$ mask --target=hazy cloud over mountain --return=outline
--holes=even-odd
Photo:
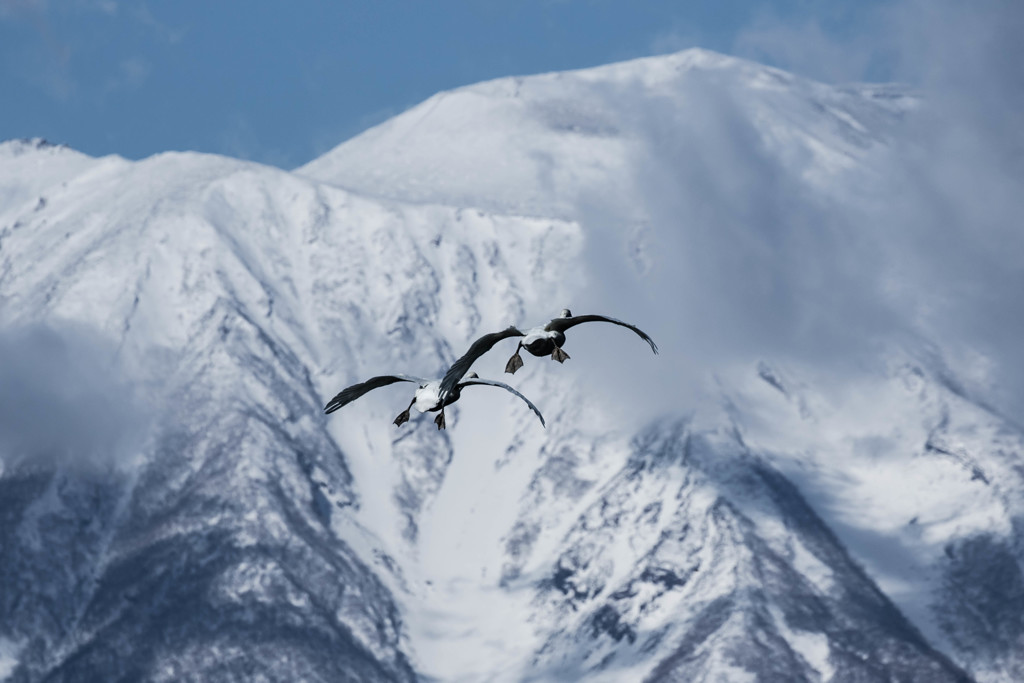
[[[0,451],[15,462],[28,458],[37,458],[44,462],[58,462],[78,466],[125,464],[132,460],[144,440],[151,416],[145,399],[119,368],[114,347],[81,325],[60,327],[37,325],[0,331],[0,444]]]
[[[1024,327],[1024,235],[1019,228],[1024,209],[1024,132],[1015,113],[1024,110],[1022,77],[1024,6],[1010,2],[986,2],[983,9],[952,4],[907,2],[885,9],[886,24],[870,51],[895,55],[896,73],[917,81],[920,104],[895,116],[889,137],[865,152],[866,174],[838,175],[846,196],[832,199],[808,190],[805,180],[784,171],[782,163],[819,173],[812,158],[784,160],[764,143],[746,102],[733,97],[717,83],[687,77],[681,96],[639,110],[622,109],[618,116],[647,140],[646,156],[635,163],[635,202],[614,207],[598,192],[585,219],[606,229],[591,249],[592,306],[615,300],[613,307],[653,326],[656,339],[692,371],[755,361],[760,357],[818,362],[839,372],[879,345],[919,336],[940,343],[961,377],[977,381],[1004,410],[1018,413],[1024,406],[1024,368],[1018,350]],[[649,272],[638,278],[621,261],[622,248],[639,254]],[[778,43],[803,44],[799,29],[779,28]],[[843,58],[842,45],[821,53],[810,40],[809,58]],[[678,382],[668,378],[657,401],[668,401]],[[640,240],[622,236],[623,226],[638,225]],[[769,28],[760,28],[759,37],[767,41]]]

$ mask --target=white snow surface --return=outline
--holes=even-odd
[[[408,383],[379,389],[331,416],[296,415],[253,375],[242,378],[246,394],[219,397],[223,404],[267,406],[298,435],[325,425],[345,464],[315,453],[313,473],[335,508],[328,524],[392,590],[402,616],[401,646],[424,679],[448,681],[615,681],[701,674],[688,680],[759,680],[758,670],[736,653],[753,629],[768,629],[807,679],[829,681],[845,664],[842,635],[801,620],[767,576],[788,566],[801,592],[793,604],[879,588],[939,652],[981,682],[1012,681],[1024,666],[1024,637],[1004,614],[973,616],[972,592],[955,582],[985,575],[967,556],[977,546],[1020,571],[1024,509],[1024,439],[1020,429],[958,383],[938,347],[910,338],[878,345],[842,372],[825,362],[713,356],[697,374],[673,345],[674,300],[647,278],[665,254],[660,225],[637,199],[657,136],[695,133],[668,116],[699,120],[705,98],[726,99],[744,112],[761,146],[817,202],[853,205],[874,175],[901,114],[921,104],[899,88],[867,85],[836,88],[705,51],[695,51],[567,73],[503,79],[442,93],[290,173],[242,161],[192,153],[166,153],[134,163],[20,141],[0,144],[0,325],[15,327],[41,322],[79,323],[109,338],[142,384],[159,394],[223,305],[230,306],[306,368],[310,401],[322,402],[349,384],[391,372],[436,378],[479,334],[554,317],[565,306],[629,320],[653,334],[660,356],[624,329],[588,325],[569,331],[565,366],[524,354],[525,367],[512,378],[501,373],[515,341],[498,346],[473,367],[482,377],[506,380],[538,404],[549,424],[545,430],[520,400],[503,392],[470,389],[448,412],[448,430],[437,432],[427,414],[397,429],[390,423],[413,396]],[[793,500],[759,479],[762,466],[787,477],[830,531],[794,523]],[[213,589],[226,600],[262,591],[270,568],[245,565]],[[240,447],[237,480],[261,487],[281,475]],[[0,626],[0,679],[17,658],[7,638],[31,636]],[[607,225],[595,206],[625,219],[606,250]],[[1009,646],[985,650],[977,641],[990,626]],[[273,522],[251,512],[252,543]],[[672,403],[662,390],[667,381],[686,397]],[[287,596],[296,609],[309,608],[304,593]],[[714,637],[692,644],[711,618]],[[360,641],[382,653],[368,626]],[[623,294],[598,309],[607,288]],[[302,498],[302,481],[282,483]],[[236,372],[212,363],[207,373]],[[284,521],[269,533],[289,534]]]

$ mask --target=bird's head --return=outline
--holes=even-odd
[[[570,309],[566,308],[561,311],[560,317],[563,318],[567,318],[572,317],[572,313],[571,313]]]
[[[478,374],[474,371],[475,372],[470,372],[465,378],[470,379],[479,378]]]

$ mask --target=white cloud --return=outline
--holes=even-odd
[[[614,376],[626,371],[611,366],[601,381],[646,388],[636,401],[688,405],[688,379],[737,363],[752,364],[759,358],[810,362],[843,374],[876,353],[878,346],[920,337],[937,343],[957,372],[1008,414],[1024,412],[1024,231],[1020,227],[1024,203],[1024,128],[1019,123],[1024,104],[1024,3],[994,0],[976,5],[910,0],[885,9],[885,30],[836,41],[815,26],[756,27],[758,44],[772,46],[800,43],[789,55],[791,69],[812,61],[818,71],[843,80],[854,79],[877,55],[886,55],[893,73],[913,81],[925,98],[921,107],[905,114],[887,142],[870,153],[864,162],[880,172],[857,176],[867,185],[838,202],[807,190],[772,150],[766,149],[741,96],[734,97],[718,83],[689,79],[679,97],[641,111],[623,112],[649,144],[634,181],[638,192],[631,207],[612,206],[595,197],[586,220],[588,227],[605,227],[591,243],[593,289],[586,307],[627,317],[649,330],[664,349],[659,372],[641,382]],[[637,222],[644,221],[649,275],[640,277],[622,263],[622,226]],[[679,102],[700,102],[700,106],[680,107]]]
[[[146,403],[118,366],[116,348],[83,326],[49,326],[0,330],[0,443],[0,459],[5,467],[26,459],[82,467],[129,464],[137,456],[151,423]]]
[[[108,80],[103,90],[105,94],[117,90],[138,88],[145,84],[151,73],[152,68],[150,63],[143,58],[137,56],[123,60],[115,73]]]
[[[875,35],[870,36],[860,33],[840,40],[832,33],[825,30],[817,20],[809,19],[799,24],[789,23],[777,18],[765,16],[760,18],[751,26],[739,32],[734,42],[734,54],[775,66],[826,82],[845,82],[869,80],[871,65],[886,53],[879,36],[888,29],[886,22],[879,20],[873,23]]]

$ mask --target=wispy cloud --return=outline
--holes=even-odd
[[[910,0],[897,6],[893,15],[903,39],[895,50],[898,73],[921,84],[928,102],[905,128],[905,142],[892,151],[897,174],[884,197],[887,201],[879,218],[884,230],[907,241],[906,270],[922,283],[922,295],[938,302],[926,320],[932,335],[962,349],[964,355],[980,351],[994,358],[996,378],[1017,411],[1024,410],[1024,360],[1019,351],[1024,329],[1024,237],[1019,218],[1024,212],[1024,129],[1019,122],[1024,107],[1024,42],[1024,5],[1010,0],[989,0],[969,4]]]
[[[111,42],[118,37],[141,31],[147,34],[150,40],[171,44],[179,42],[185,34],[184,29],[172,27],[158,20],[144,3],[107,0],[77,0],[73,2],[51,3],[46,0],[0,0],[0,21],[13,23],[26,29],[18,46],[10,47],[3,54],[6,70],[60,102],[65,103],[80,95],[103,96],[120,89],[139,87],[148,80],[153,68],[152,63],[140,55],[125,56],[107,63],[108,74],[93,80],[83,77],[76,66],[84,53],[93,49],[96,42]],[[100,22],[101,30],[87,34],[78,31],[82,17],[92,17]]]
[[[0,468],[27,461],[80,467],[121,466],[131,463],[141,447],[150,424],[146,403],[118,365],[115,348],[93,332],[80,326],[61,326],[50,325],[0,330],[0,403]]]
[[[812,363],[839,373],[854,371],[882,345],[917,337],[937,343],[950,363],[1010,414],[1024,412],[1024,360],[1019,351],[1024,332],[1024,232],[1019,228],[1024,209],[1024,128],[1018,124],[1024,107],[1024,4],[1000,0],[971,4],[909,0],[884,9],[885,30],[835,39],[812,23],[797,27],[760,24],[751,33],[763,47],[801,43],[785,54],[793,70],[848,81],[883,54],[893,75],[914,83],[924,100],[918,109],[905,113],[886,143],[869,152],[863,163],[875,171],[858,174],[859,192],[839,192],[840,200],[811,192],[765,144],[741,92],[734,96],[717,81],[688,78],[677,98],[620,113],[649,144],[636,166],[634,202],[625,208],[593,197],[587,227],[600,227],[591,243],[591,306],[629,313],[636,323],[649,325],[665,352],[638,401],[666,406],[689,402],[686,378],[761,358]],[[645,243],[648,274],[639,276],[622,263],[624,224]],[[641,384],[614,376],[622,371],[612,366],[600,380],[626,386]]]
[[[160,20],[155,16],[146,3],[138,3],[130,6],[126,13],[130,16],[139,24],[145,27],[162,41],[172,45],[179,43],[187,33],[187,27],[177,26]]]
[[[121,61],[117,70],[107,80],[103,90],[104,94],[123,89],[139,88],[147,82],[152,70],[152,65],[142,57],[136,56]]]
[[[869,80],[878,75],[873,68],[886,61],[887,41],[878,33],[887,31],[887,25],[878,12],[872,12],[876,19],[871,23],[876,34],[857,33],[840,38],[833,32],[827,31],[817,19],[808,19],[796,24],[768,15],[762,16],[752,25],[739,32],[734,42],[734,54],[799,73],[805,76],[828,82],[840,82]]]
[[[72,97],[76,89],[70,73],[71,47],[67,42],[59,38],[53,27],[48,13],[49,9],[46,0],[0,0],[0,20],[28,26],[36,39],[27,41],[7,53],[5,67],[11,72],[40,88],[57,101],[66,101]]]

